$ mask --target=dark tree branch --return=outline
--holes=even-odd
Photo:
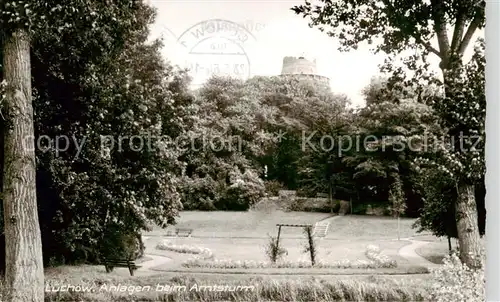
[[[431,0],[432,9],[431,7],[433,22],[434,20],[434,29],[437,35],[438,42],[442,60],[447,61],[449,55],[450,47],[449,41],[447,33],[447,29],[445,17],[445,9],[444,5],[443,0]]]
[[[462,41],[461,42],[458,51],[458,55],[461,56],[463,55],[473,36],[479,26],[481,22],[481,12],[478,11],[469,26]]]
[[[421,44],[426,50],[437,55],[438,57],[442,58],[441,54],[438,50],[433,47],[432,46],[429,42],[424,41],[419,37],[414,36],[414,39],[415,37],[417,43]]]
[[[415,39],[417,43],[421,45],[428,51],[435,54],[439,57],[442,58],[441,53],[436,49],[428,42],[423,40],[417,33],[416,35],[416,29],[414,29],[414,33],[410,35]],[[388,7],[395,13],[396,9],[392,3],[388,0],[384,0],[383,3]],[[400,14],[399,19],[403,20],[404,19],[409,19],[405,17],[401,15]]]
[[[460,11],[457,16],[451,45],[451,52],[455,53],[460,45],[462,40],[466,23],[465,15],[463,10],[460,10]]]

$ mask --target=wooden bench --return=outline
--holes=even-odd
[[[183,228],[176,228],[175,231],[176,236],[186,237],[190,237],[193,231],[193,229]]]
[[[131,276],[135,275],[134,274],[134,271],[141,267],[142,266],[137,266],[134,261],[127,259],[120,259],[106,258],[108,259],[104,259],[104,265],[106,269],[107,274],[108,273],[112,272],[115,267],[124,267],[128,268]]]
[[[193,229],[183,228],[175,228],[177,229],[167,231],[166,236],[177,236],[186,237],[190,237],[193,231]]]

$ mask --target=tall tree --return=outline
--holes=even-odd
[[[43,289],[44,283],[41,235],[37,211],[36,190],[36,170],[32,97],[31,89],[30,38],[28,32],[22,28],[12,32],[6,40],[3,51],[4,78],[6,82],[6,96],[2,108],[7,121],[7,126],[4,132],[4,170],[3,195],[6,248],[6,278],[8,289],[7,301],[43,301]]]
[[[4,171],[2,196],[4,208],[4,223],[6,243],[6,276],[7,301],[44,301],[44,283],[42,249],[36,197],[36,168],[32,96],[30,51],[33,38],[54,31],[61,33],[68,28],[80,28],[88,26],[96,28],[124,23],[133,26],[132,11],[137,1],[128,1],[101,3],[94,1],[35,1],[1,1],[0,6],[0,31],[3,62],[2,66],[6,92],[2,107],[6,123],[4,134]],[[113,45],[113,38],[119,38],[119,33],[107,36],[107,45]]]
[[[395,55],[409,49],[415,49],[422,53],[424,58],[431,54],[439,57],[446,97],[442,102],[453,102],[457,87],[454,83],[465,52],[477,30],[484,27],[485,18],[484,14],[485,0],[438,0],[422,1],[404,0],[400,1],[384,0],[365,0],[359,1],[343,0],[339,1],[321,0],[316,4],[306,1],[304,5],[296,6],[292,8],[295,13],[310,18],[310,25],[319,27],[323,32],[328,27],[327,31],[329,35],[339,40],[342,50],[356,49],[360,43],[365,42],[372,44],[375,39],[382,39],[381,43],[374,47],[375,51]],[[474,197],[474,185],[472,180],[465,175],[456,179],[458,195],[456,206],[458,234],[462,261],[471,267],[479,266],[480,242],[476,219],[477,213]],[[407,60],[407,68],[415,70],[416,66],[415,58]],[[437,49],[432,44],[433,39],[437,39],[438,43]],[[455,136],[458,132],[451,132],[450,135]],[[450,40],[449,33],[451,28],[452,34]],[[459,132],[464,129],[453,129]]]

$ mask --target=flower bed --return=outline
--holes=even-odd
[[[205,268],[222,269],[241,268],[245,269],[262,268],[309,268],[313,267],[310,262],[305,260],[289,261],[280,261],[273,263],[266,261],[243,260],[217,259],[211,261],[207,261],[203,259],[189,259],[183,263],[183,266],[189,268]],[[318,261],[314,267],[315,268],[362,268],[366,269],[371,268],[377,268],[379,267],[375,261],[361,260],[352,261],[346,260],[341,261],[327,262]]]
[[[184,267],[191,268],[201,268],[224,269],[241,268],[245,269],[264,268],[312,268],[311,261],[305,260],[290,261],[284,260],[273,263],[269,261],[238,260],[222,259],[216,259],[209,261],[198,257],[189,259],[182,264]],[[317,261],[313,268],[352,268],[365,269],[388,268],[393,268],[397,267],[397,262],[382,254],[379,248],[375,246],[369,246],[367,249],[366,254],[369,260],[358,260],[352,261],[348,260],[334,261]]]
[[[207,248],[195,246],[183,245],[176,245],[170,242],[166,241],[161,241],[156,247],[156,249],[170,251],[178,253],[188,254],[192,254],[196,255],[189,260],[205,260],[213,258],[213,254],[211,250]]]
[[[378,267],[383,268],[392,268],[397,267],[397,263],[395,260],[391,259],[386,255],[381,254],[381,251],[379,247],[374,245],[368,245],[365,254],[367,258],[376,263],[377,263]]]

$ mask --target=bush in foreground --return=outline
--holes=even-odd
[[[461,301],[476,302],[485,301],[485,281],[484,268],[477,270],[471,269],[461,262],[456,252],[444,258],[444,265],[433,271],[432,273],[435,280],[429,301],[444,302]]]

